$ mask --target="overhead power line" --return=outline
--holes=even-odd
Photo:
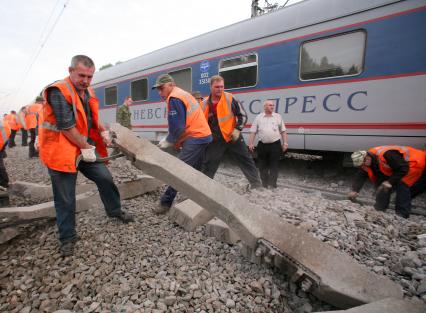
[[[53,15],[56,7],[60,1],[61,0],[58,0],[53,9],[40,37],[38,45],[39,45],[38,49],[36,51],[34,56],[30,62],[25,72],[17,90],[14,94],[18,94],[22,88],[22,87],[30,72],[37,60],[39,56],[50,36],[54,30],[61,17],[63,13],[67,7],[70,1],[71,0],[66,0],[66,2],[64,3],[62,8],[51,27],[50,28],[45,36],[44,35],[44,34]]]

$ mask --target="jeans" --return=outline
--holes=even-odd
[[[75,227],[76,195],[75,196],[77,173],[70,173],[57,171],[49,168],[48,171],[51,178],[54,200],[59,238],[61,244],[74,240],[76,236]],[[119,215],[121,211],[120,195],[117,187],[114,183],[111,175],[104,163],[90,163],[81,161],[78,170],[86,177],[91,180],[96,184],[99,191],[100,197],[104,205],[107,215],[111,217]]]
[[[197,170],[200,170],[201,168],[204,156],[205,150],[208,144],[207,143],[203,144],[193,144],[184,142],[181,150],[176,157]],[[161,197],[160,202],[163,206],[171,207],[173,201],[177,194],[177,190],[176,190],[169,185],[165,192]]]

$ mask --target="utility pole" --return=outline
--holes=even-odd
[[[252,18],[257,16],[271,12],[280,8],[285,7],[290,0],[286,0],[284,4],[280,5],[277,3],[270,4],[267,0],[264,1],[264,5],[262,6],[259,5],[259,0],[252,0],[251,9],[251,16]]]
[[[263,14],[263,10],[259,8],[259,0],[252,0],[251,11],[251,18],[252,18],[259,15]]]

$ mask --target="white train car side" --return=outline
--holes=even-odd
[[[101,117],[106,123],[115,121],[116,108],[129,94],[135,101],[131,108],[133,128],[139,135],[154,141],[167,132],[166,106],[156,91],[150,90],[157,76],[164,73],[171,73],[179,86],[189,91],[200,91],[204,96],[209,93],[209,78],[217,73],[225,77],[225,86],[243,105],[249,116],[246,132],[254,118],[262,109],[262,102],[267,99],[274,99],[278,113],[282,114],[288,130],[290,149],[300,150],[349,152],[361,148],[386,144],[402,144],[424,149],[426,141],[426,0],[307,0],[274,12],[225,27],[136,58],[96,73],[92,84],[101,103]]]

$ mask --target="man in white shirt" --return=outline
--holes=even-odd
[[[250,134],[248,142],[250,151],[254,152],[254,140],[257,133],[259,137],[259,142],[257,147],[259,171],[263,187],[267,188],[269,185],[272,189],[277,187],[278,169],[279,162],[282,152],[285,152],[288,148],[288,139],[285,125],[280,114],[274,112],[275,106],[272,100],[266,100],[264,103],[264,112],[257,115],[250,129]]]

